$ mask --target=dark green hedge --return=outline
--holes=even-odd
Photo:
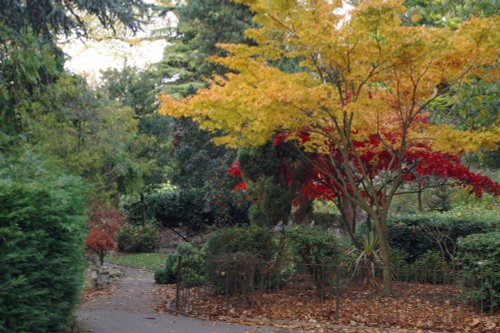
[[[73,309],[78,300],[83,277],[84,238],[86,231],[86,220],[84,212],[84,202],[81,183],[77,179],[35,169],[33,176],[19,174],[19,169],[0,166],[0,207],[0,332],[28,333],[65,332],[71,324]]]
[[[429,250],[439,250],[438,246],[426,234],[426,229],[436,228],[448,232],[451,238],[455,243],[459,238],[472,234],[493,231],[500,227],[500,218],[492,212],[482,208],[464,207],[453,211],[441,213],[437,212],[425,214],[419,214],[391,217],[388,224],[389,242],[392,247],[404,250],[408,253],[408,262],[413,262]]]
[[[311,215],[311,220],[314,221],[314,225],[316,226],[320,226],[325,228],[336,227],[340,227],[341,216],[340,214],[328,213],[313,212]]]
[[[147,220],[156,220],[160,225],[172,227],[184,226],[193,231],[197,231],[202,229],[206,226],[215,224],[222,220],[226,223],[232,224],[241,223],[248,221],[246,210],[239,207],[235,204],[231,204],[223,211],[219,212],[216,207],[209,207],[205,199],[203,192],[195,189],[173,189],[155,192],[145,196],[145,214]],[[141,204],[139,200],[126,204],[123,208],[128,218],[129,223],[136,224],[141,224]]]
[[[342,252],[338,243],[338,239],[334,234],[329,232],[325,228],[317,227],[312,228],[306,225],[296,225],[291,227],[286,228],[286,242],[290,251],[294,256],[296,261],[306,265],[333,265],[341,262]]]
[[[146,252],[153,252],[157,251],[160,245],[160,239],[161,237],[160,232],[157,226],[152,224],[140,225],[125,224],[118,234],[117,241],[119,250],[123,252],[135,253]]]
[[[216,293],[232,295],[240,294],[244,294],[257,287],[265,285],[268,288],[273,288],[279,285],[278,275],[269,267],[263,262],[273,261],[277,259],[278,251],[278,245],[273,238],[273,233],[271,229],[256,225],[251,225],[247,226],[240,226],[220,229],[213,233],[208,240],[205,247],[207,260],[207,277],[209,282],[215,289]]]
[[[157,220],[161,225],[166,226],[174,227],[182,225],[194,230],[200,229],[204,222],[209,222],[212,218],[204,209],[204,201],[201,192],[193,190],[166,190],[152,193],[145,196],[145,214],[147,220]],[[128,218],[129,223],[137,224],[141,224],[141,201],[135,201],[125,205],[124,210]]]
[[[159,284],[167,284],[176,283],[178,277],[179,277],[184,287],[192,287],[201,285],[206,282],[206,275],[205,254],[204,250],[194,246],[190,243],[184,242],[179,244],[175,252],[168,255],[165,268],[156,272],[155,273],[155,281]],[[181,269],[179,273],[178,271],[179,258],[181,261]],[[180,273],[179,276],[176,274]]]
[[[239,226],[228,228],[223,228],[218,230],[211,235],[206,244],[206,254],[209,259],[211,259],[221,254],[242,253],[249,253],[255,255],[260,261],[269,261],[275,259],[277,252],[277,247],[273,240],[273,234],[270,229],[255,225],[250,225],[248,226]]]
[[[474,305],[479,309],[494,311],[500,309],[500,232],[491,232],[489,233],[475,234],[459,239],[458,243],[459,251],[458,259],[464,271],[466,288],[473,301]]]

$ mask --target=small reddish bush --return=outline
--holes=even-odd
[[[98,255],[101,266],[104,260],[105,255],[111,250],[116,249],[117,245],[114,239],[103,229],[95,228],[90,231],[85,242],[86,248],[94,252]]]
[[[89,208],[89,225],[90,229],[98,228],[101,229],[107,233],[115,240],[122,226],[126,222],[126,217],[120,210],[113,208],[105,207],[97,203],[92,203]]]
[[[120,230],[126,219],[126,217],[120,210],[113,208],[105,207],[97,203],[92,203],[89,208],[89,225],[90,231],[85,242],[87,249],[97,254],[101,265],[103,264],[104,258],[108,252],[117,248],[116,239]]]

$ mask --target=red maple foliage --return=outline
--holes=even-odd
[[[358,178],[359,183],[361,183],[361,177],[369,177],[374,183],[382,174],[386,175],[401,167],[401,176],[406,185],[419,185],[426,187],[430,177],[446,179],[451,186],[461,186],[474,193],[479,198],[485,191],[495,196],[500,195],[500,185],[484,175],[473,172],[462,163],[458,155],[435,151],[429,146],[422,144],[409,146],[402,159],[395,158],[395,153],[383,147],[383,141],[392,141],[395,136],[388,134],[383,138],[379,135],[372,135],[366,142],[355,142],[356,147],[361,148],[357,156],[352,154],[351,159],[358,173],[353,176]],[[312,198],[319,198],[332,200],[345,191],[350,191],[349,186],[345,186],[347,177],[341,164],[340,152],[336,150],[333,144],[329,155],[319,153],[311,158],[313,167],[308,170],[301,188],[301,193]],[[375,198],[370,197],[373,201],[378,200],[384,195],[381,191],[375,194]],[[362,192],[367,196],[373,196],[373,193]]]
[[[485,191],[496,196],[500,195],[500,185],[489,178],[478,173],[474,173],[461,162],[459,156],[437,151],[433,151],[431,147],[423,144],[409,146],[402,159],[395,158],[395,153],[384,147],[384,142],[393,143],[397,136],[393,133],[386,133],[382,135],[377,134],[371,135],[367,141],[354,142],[354,146],[358,148],[358,156],[352,153],[350,157],[358,172],[354,177],[358,177],[361,184],[361,177],[367,176],[373,181],[382,174],[390,172],[402,167],[401,177],[407,185],[419,185],[426,187],[429,183],[429,177],[446,179],[451,186],[461,186],[469,190],[480,198]],[[300,195],[313,199],[317,198],[329,200],[333,200],[346,191],[351,191],[347,181],[347,177],[342,166],[342,159],[334,144],[330,143],[331,148],[329,154],[321,154],[309,155],[311,167],[298,177],[293,174],[293,166],[284,165],[289,179],[301,179]],[[287,133],[278,133],[273,140],[273,145],[277,147],[284,143],[292,135]],[[228,174],[236,178],[244,178],[237,160],[229,169]],[[302,143],[307,142],[309,138],[308,127],[295,136]],[[363,192],[371,201],[380,200],[383,195],[382,191],[377,194]],[[246,183],[238,183],[234,189],[246,190]]]
[[[227,174],[236,178],[241,178],[242,176],[242,174],[239,161],[235,161],[230,168],[227,173]]]
[[[97,203],[92,203],[89,208],[89,223],[90,231],[85,242],[87,249],[97,254],[102,265],[106,254],[110,251],[116,249],[117,245],[116,240],[119,231],[126,220],[126,216],[117,209],[113,208],[105,207]]]
[[[85,244],[88,249],[94,252],[98,255],[101,265],[103,265],[104,258],[107,253],[112,250],[116,248],[117,245],[115,241],[110,235],[109,233],[102,229],[98,228],[93,228],[95,229],[91,229],[86,239]]]
[[[88,214],[89,218],[89,225],[91,229],[95,228],[99,228],[103,230],[110,235],[112,239],[116,239],[117,234],[126,220],[126,216],[119,210],[115,208],[107,207],[95,202],[90,205]]]

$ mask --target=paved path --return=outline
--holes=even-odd
[[[144,271],[119,266],[115,266],[125,274],[117,283],[117,287],[112,295],[101,296],[97,300],[81,304],[77,310],[77,320],[81,333],[202,333],[255,333],[259,332],[290,333],[288,330],[265,327],[261,328],[218,322],[198,320],[196,319],[168,314],[156,314],[153,308],[154,304],[159,302],[158,296],[153,295],[151,291],[156,288],[152,274]]]

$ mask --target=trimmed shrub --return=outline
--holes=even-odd
[[[313,212],[311,215],[311,220],[315,222],[314,225],[316,226],[320,226],[325,228],[334,227],[338,227],[340,226],[340,222],[342,218],[340,214],[321,212]]]
[[[341,258],[341,252],[335,235],[322,228],[317,227],[313,228],[305,225],[297,225],[286,229],[286,240],[289,250],[296,259],[297,262],[303,265],[303,269],[309,273],[315,283],[317,295],[320,299],[323,295],[323,288],[333,281],[333,274],[335,271],[335,265],[339,263]]]
[[[297,225],[286,229],[286,241],[289,249],[298,261],[307,265],[332,265],[338,263],[341,258],[341,252],[335,235],[320,227],[312,227],[304,225]]]
[[[266,267],[269,263],[277,258],[278,250],[278,246],[273,239],[273,235],[271,230],[257,225],[251,225],[247,226],[240,226],[220,229],[211,235],[206,244],[207,262],[207,270],[210,283],[215,286],[216,292],[230,295],[243,294],[261,285],[266,281],[266,287],[274,288],[280,284],[278,271],[277,267]]]
[[[90,231],[85,241],[86,248],[97,254],[99,259],[100,265],[103,265],[105,255],[110,251],[116,248],[116,243],[107,232],[102,229],[96,228]]]
[[[491,232],[487,233],[470,235],[458,241],[459,253],[458,259],[463,268],[466,287],[474,305],[480,309],[494,311],[499,309],[500,305],[500,232]]]
[[[206,209],[204,197],[202,192],[195,190],[176,189],[174,190],[167,190],[151,193],[145,197],[145,214],[147,220],[154,220],[163,226],[174,227],[183,226],[192,231],[199,231],[206,225],[211,225],[214,221],[214,214]],[[123,208],[127,215],[130,223],[137,225],[141,223],[141,202],[137,201],[125,205]]]
[[[498,219],[498,211],[487,210],[483,208],[469,207],[460,207],[452,211],[440,213],[440,212],[399,216],[391,218],[388,225],[388,236],[391,247],[402,249],[408,253],[408,262],[412,262],[430,250],[439,250],[438,246],[429,236],[429,231],[440,232],[447,234],[451,238],[446,242],[450,248],[454,247],[449,243],[452,241],[456,244],[457,239],[472,234],[493,231],[500,227],[500,219]]]
[[[89,225],[91,229],[100,229],[107,233],[111,238],[115,240],[120,230],[125,222],[127,218],[120,210],[113,208],[104,206],[94,202],[90,205],[88,213],[89,219]]]
[[[244,223],[248,221],[246,204],[240,194],[234,196],[229,199],[221,197],[217,194],[206,193],[200,190],[194,189],[172,189],[154,192],[145,196],[144,201],[145,211],[145,216],[147,220],[153,220],[166,227],[172,227],[185,226],[189,231],[196,232],[202,230],[207,226],[221,223],[228,224]],[[138,225],[142,223],[141,202],[138,200],[124,204],[123,209],[127,216],[129,223]]]
[[[155,282],[158,284],[170,284],[175,283],[175,279],[168,275],[167,271],[166,269],[162,269],[155,272],[154,275]]]
[[[23,169],[25,162],[19,164],[13,163],[6,166],[0,165],[0,331],[23,333],[67,332],[72,323],[73,308],[78,301],[83,280],[84,256],[84,241],[86,230],[85,201],[83,196],[84,188],[81,182],[76,178],[65,176],[56,171],[48,172],[38,162],[29,170]]]
[[[277,252],[277,246],[273,242],[272,233],[270,230],[260,226],[254,225],[250,225],[248,226],[240,226],[220,229],[213,233],[209,238],[206,245],[206,252],[209,259],[213,258],[221,254],[236,253],[240,252],[253,254],[259,261],[269,261],[275,259],[275,255]]]
[[[107,208],[96,203],[93,203],[89,209],[89,223],[90,231],[86,239],[85,244],[87,249],[97,254],[100,264],[103,265],[105,255],[110,251],[111,251],[117,248],[116,240],[118,233],[126,219],[126,216],[118,210],[113,208]]]
[[[234,253],[222,253],[217,255],[207,262],[207,267],[208,279],[214,288],[216,293],[228,295],[247,295],[256,288],[264,284],[271,279],[271,286],[277,282],[274,272],[268,271],[267,276],[264,269],[265,262],[259,261],[255,255],[251,253],[239,252]]]
[[[435,284],[452,283],[453,280],[447,262],[443,260],[441,251],[430,250],[426,252],[408,267],[408,280],[420,283],[431,283]]]
[[[153,252],[159,249],[160,235],[159,228],[151,224],[141,225],[134,225],[126,224],[121,230],[118,236],[118,247],[121,252],[131,252],[135,253],[142,252]]]
[[[177,282],[177,278],[179,266],[179,258],[181,267],[180,276],[182,285],[187,288],[202,285],[206,281],[205,264],[205,254],[203,250],[194,246],[190,243],[184,242],[179,244],[175,252],[167,256],[165,269],[155,273],[155,282],[161,284],[169,284]]]

